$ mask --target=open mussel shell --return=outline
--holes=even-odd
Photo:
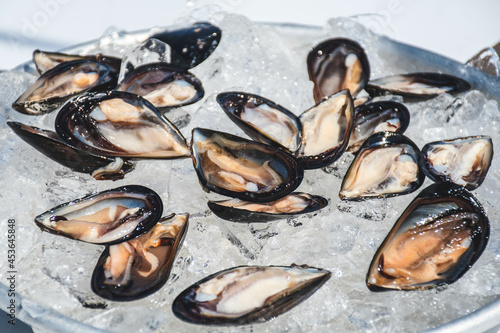
[[[406,101],[415,101],[428,99],[439,95],[443,93],[456,94],[467,91],[471,88],[470,84],[466,81],[460,78],[448,74],[428,72],[423,72],[419,73],[414,73],[395,75],[372,80],[366,85],[365,90],[372,96],[386,95],[386,94],[403,96]]]
[[[194,166],[201,184],[207,189],[220,194],[254,202],[266,202],[276,200],[294,191],[300,184],[303,178],[304,171],[299,161],[291,155],[282,149],[229,134],[201,128],[195,128],[192,133],[192,140],[191,147]]]
[[[422,150],[422,168],[425,174],[431,179],[436,182],[445,181],[449,181],[465,187],[469,190],[473,190],[481,185],[490,167],[493,156],[493,144],[491,138],[487,136],[473,136],[471,137],[465,137],[448,140],[432,142],[425,145]]]
[[[411,193],[421,186],[425,178],[425,176],[420,167],[420,150],[410,139],[398,133],[392,132],[378,132],[369,137],[361,147],[357,155],[351,164],[344,178],[339,195],[341,199],[352,199],[379,198]]]
[[[324,167],[332,163],[342,155],[347,147],[348,142],[353,124],[354,110],[352,98],[348,90],[343,90],[322,101],[308,110],[301,114],[299,118],[302,124],[302,131],[301,146],[297,152],[297,156],[305,169],[312,169]]]
[[[481,255],[487,244],[489,236],[489,222],[481,205],[473,195],[464,188],[452,183],[436,183],[423,190],[404,211],[376,253],[371,263],[366,280],[368,288],[373,291],[380,291],[392,289],[403,290],[429,289],[441,285],[453,283],[467,272]]]
[[[322,197],[305,193],[295,192],[275,201],[264,203],[257,203],[245,201],[238,199],[233,199],[221,201],[209,201],[208,205],[214,214],[223,219],[235,222],[266,222],[276,220],[284,219],[320,210],[328,205],[328,200]]]
[[[55,132],[34,127],[16,122],[7,122],[7,125],[22,139],[40,152],[54,161],[76,172],[86,173],[90,174],[98,180],[113,180],[122,179],[125,174],[133,170],[134,166],[131,162],[123,160],[119,158],[110,158],[90,153],[69,145],[62,141]]]
[[[115,87],[117,83],[117,77],[106,64],[90,60],[75,60],[63,63],[42,74],[12,105],[14,109],[22,113],[36,115],[50,112],[58,108],[65,102],[72,97],[85,92],[109,90]]]
[[[410,115],[406,106],[400,103],[392,101],[382,101],[365,104],[356,107],[354,112],[355,114],[353,128],[350,137],[347,151],[352,153],[357,152],[365,140],[374,133],[386,131],[396,132],[401,134],[405,132],[410,122]]]
[[[116,88],[117,91],[124,91],[136,94],[141,96],[150,102],[158,109],[185,106],[199,101],[204,95],[204,91],[201,83],[195,76],[188,72],[179,68],[174,67],[166,63],[150,63],[133,69]]]
[[[315,267],[291,265],[293,266],[242,266],[229,269],[213,274],[203,279],[184,290],[174,301],[172,307],[173,313],[180,319],[194,324],[215,325],[240,325],[269,320],[287,311],[310,296],[326,282],[331,276],[331,272]]]
[[[217,101],[230,119],[242,129],[247,135],[256,140],[267,144],[280,146],[285,148],[291,152],[295,152],[298,148],[300,144],[302,128],[300,120],[292,113],[283,107],[269,100],[257,95],[240,92],[227,92],[217,95]]]
[[[42,74],[51,69],[57,66],[62,63],[77,60],[89,60],[103,63],[110,66],[111,70],[117,74],[118,74],[120,69],[121,63],[121,59],[113,57],[100,54],[92,55],[85,55],[69,54],[57,52],[52,52],[42,51],[37,49],[33,53],[33,61],[39,73]]]
[[[222,33],[219,28],[207,22],[197,22],[188,27],[178,29],[162,31],[150,36],[150,38],[155,38],[169,45],[171,49],[171,64],[185,69],[189,69],[198,65],[211,55],[218,45],[220,41]]]
[[[89,93],[78,97],[65,104],[61,109],[55,121],[56,132],[64,141],[81,149],[97,154],[107,156],[133,158],[175,158],[189,156],[189,149],[182,134],[148,101],[137,95],[125,92],[112,91],[104,93]]]
[[[168,279],[175,256],[187,230],[189,214],[173,214],[162,219],[149,231],[133,239],[107,247],[99,259],[93,274],[91,283],[92,289],[96,294],[104,298],[115,301],[132,301],[148,296],[161,288]]]
[[[353,97],[365,86],[369,79],[370,75],[370,68],[368,60],[363,48],[356,42],[349,39],[337,38],[324,41],[313,48],[308,55],[307,62],[309,77],[314,84],[313,94],[316,102],[317,103],[324,98],[343,90],[348,89]]]
[[[69,238],[95,244],[111,245],[125,241],[145,232],[153,227],[161,217],[163,206],[161,199],[153,190],[139,185],[128,185],[94,194],[59,205],[37,216],[34,221],[42,230]]]

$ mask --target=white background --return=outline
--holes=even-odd
[[[484,47],[493,45],[500,41],[500,0],[477,0],[473,1],[455,0],[344,0],[340,1],[316,0],[297,1],[289,0],[214,0],[183,0],[155,1],[149,0],[133,1],[125,0],[103,1],[91,0],[87,1],[65,0],[24,0],[22,1],[4,1],[0,10],[0,69],[9,69],[20,63],[30,60],[33,49],[54,50],[95,39],[101,36],[110,26],[132,31],[178,23],[180,17],[201,6],[212,6],[211,10],[222,10],[242,14],[255,21],[291,22],[318,25],[324,25],[328,18],[341,16],[362,15],[362,20],[376,31],[382,33],[402,42],[423,48],[449,57],[459,61],[464,62]]]

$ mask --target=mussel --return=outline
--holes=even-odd
[[[349,141],[347,151],[352,153],[357,152],[364,141],[374,133],[385,131],[397,132],[403,134],[406,130],[410,121],[410,115],[408,109],[403,104],[392,101],[383,101],[364,104],[355,108],[355,115],[353,123],[353,127]]]
[[[464,188],[452,183],[436,183],[423,190],[404,211],[374,256],[367,275],[366,282],[369,289],[373,291],[380,291],[392,289],[405,290],[427,289],[446,284],[451,284],[465,274],[481,255],[487,244],[489,236],[489,222],[481,205],[473,195]]]
[[[106,156],[136,158],[175,158],[189,156],[189,149],[182,134],[150,103],[138,95],[125,92],[112,91],[104,93],[89,93],[73,99],[62,107],[56,119],[56,132],[64,141],[83,150]]]
[[[327,206],[328,200],[320,196],[311,195],[306,193],[295,192],[273,202],[257,203],[245,201],[238,199],[234,199],[219,201],[209,201],[208,205],[212,212],[220,218],[236,222],[265,222],[275,220],[284,219],[299,215],[308,213],[319,210]]]
[[[116,88],[117,91],[124,91],[136,94],[141,96],[150,102],[157,108],[161,110],[173,107],[178,107],[188,105],[196,102],[204,96],[204,91],[201,82],[192,74],[184,70],[172,66],[166,63],[152,63],[140,66],[133,69]]]
[[[33,62],[38,72],[42,74],[51,69],[63,63],[76,60],[89,60],[103,63],[110,66],[112,72],[115,72],[117,76],[120,70],[121,63],[121,59],[101,54],[91,55],[65,54],[67,53],[41,51],[37,49],[33,53]]]
[[[328,280],[331,274],[329,271],[305,265],[301,266],[294,265],[290,266],[242,266],[229,269],[213,274],[203,279],[184,290],[174,301],[172,307],[173,313],[179,318],[190,323],[210,325],[240,325],[268,320],[281,314],[304,300],[312,294]]]
[[[98,261],[92,277],[92,290],[101,297],[115,301],[127,301],[136,300],[148,296],[161,288],[168,279],[175,256],[187,229],[189,214],[173,214],[162,219],[148,232],[128,241],[106,247]]]
[[[297,152],[297,156],[306,170],[324,167],[332,163],[342,155],[347,147],[348,142],[353,124],[354,110],[352,98],[348,90],[343,90],[322,101],[308,110],[301,114],[299,118],[302,124],[302,133],[301,146]]]
[[[294,191],[302,181],[304,171],[298,160],[284,150],[258,142],[252,141],[226,133],[199,128],[195,128],[192,133],[192,141],[191,146],[193,163],[201,184],[207,189],[221,194],[254,202],[266,202],[276,200]]]
[[[352,40],[343,38],[336,38],[327,40],[317,45],[310,52],[307,59],[307,63],[310,80],[314,83],[313,95],[316,102],[317,103],[324,98],[347,88],[352,96],[356,96],[359,91],[363,89],[370,77],[370,68],[368,59],[362,47],[356,42]]]
[[[122,179],[125,174],[133,170],[134,166],[131,162],[118,158],[111,158],[87,152],[67,144],[60,139],[55,132],[34,127],[16,122],[6,122],[19,137],[46,156],[53,160],[74,171],[91,174],[97,180],[113,180]]]
[[[301,139],[302,126],[300,120],[292,113],[283,107],[269,100],[258,95],[240,92],[226,92],[217,95],[217,101],[230,119],[242,129],[247,135],[256,140],[261,142],[286,148],[292,153],[296,151],[299,147]]]
[[[470,84],[466,81],[460,78],[448,74],[427,72],[414,73],[395,75],[372,80],[366,85],[365,90],[372,96],[384,95],[387,94],[404,96],[405,101],[414,101],[432,98],[443,93],[456,94],[464,92],[471,88]]]
[[[38,78],[12,105],[13,108],[22,113],[37,115],[50,112],[58,108],[70,98],[82,93],[92,91],[101,91],[111,89],[115,87],[117,83],[117,75],[111,71],[110,66],[100,62],[89,60],[76,60],[65,62],[47,71]]]
[[[449,181],[465,187],[469,190],[473,190],[480,186],[485,178],[492,161],[493,155],[493,144],[491,138],[487,136],[472,136],[428,143],[422,148],[422,168],[425,174],[431,179],[437,182],[442,181]]]
[[[339,195],[341,199],[356,199],[388,197],[413,192],[421,186],[425,178],[425,176],[420,167],[420,150],[410,139],[398,133],[392,132],[378,132],[369,137],[361,147],[358,154],[351,164],[344,178]]]
[[[222,33],[219,28],[207,22],[197,22],[188,27],[163,31],[154,34],[149,38],[154,38],[162,41],[170,46],[170,52],[171,64],[184,69],[189,69],[198,65],[211,55],[218,45],[220,41]]]
[[[150,229],[159,221],[163,210],[163,205],[159,196],[151,189],[137,185],[128,185],[94,194],[59,205],[35,217],[35,223],[44,231],[70,238],[90,243],[110,245],[122,242],[137,236]]]

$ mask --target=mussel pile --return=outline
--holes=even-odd
[[[455,282],[472,267],[486,247],[489,237],[489,221],[482,206],[470,191],[480,186],[487,174],[493,155],[493,140],[485,136],[454,138],[428,143],[421,149],[404,133],[411,121],[406,105],[393,101],[372,101],[372,97],[387,94],[402,96],[405,101],[425,100],[443,93],[460,94],[471,87],[465,80],[441,73],[409,73],[372,80],[368,58],[360,43],[344,38],[326,40],[314,47],[306,58],[315,104],[299,115],[262,96],[240,91],[221,92],[215,97],[223,112],[248,135],[249,139],[205,128],[193,128],[190,143],[168,118],[168,110],[200,101],[205,95],[202,82],[188,71],[208,58],[221,41],[222,31],[209,23],[201,22],[185,28],[158,33],[149,37],[167,45],[169,62],[135,64],[104,55],[75,55],[35,51],[33,60],[40,74],[38,80],[11,105],[16,111],[37,116],[58,110],[53,132],[12,121],[7,123],[19,137],[48,157],[77,172],[89,173],[97,180],[121,179],[134,170],[134,160],[191,158],[201,186],[205,189],[232,198],[208,203],[209,208],[218,218],[241,223],[268,222],[318,211],[327,206],[329,200],[320,196],[296,191],[309,170],[330,166],[345,153],[355,155],[338,193],[341,200],[361,201],[407,194],[419,190],[426,176],[436,182],[422,191],[401,215],[374,256],[366,277],[366,285],[371,291],[427,289]],[[80,241],[106,246],[95,267],[91,283],[92,290],[101,297],[113,301],[130,301],[145,297],[160,289],[167,281],[177,252],[188,229],[188,213],[163,216],[163,202],[158,194],[142,185],[129,185],[93,194],[59,205],[37,216],[34,223],[44,231]],[[240,266],[214,273],[184,290],[173,302],[172,311],[180,320],[204,325],[239,325],[268,320],[288,310],[311,295],[330,278],[331,273],[325,269],[293,264],[289,266]]]

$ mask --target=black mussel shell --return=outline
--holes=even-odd
[[[414,73],[395,75],[372,80],[366,85],[365,90],[372,96],[376,96],[388,94],[393,95],[399,95],[404,97],[405,101],[414,101],[423,100],[435,97],[443,93],[456,94],[464,92],[471,88],[470,84],[466,81],[460,78],[448,74],[427,72]]]
[[[85,197],[59,205],[37,216],[34,221],[42,230],[69,238],[95,244],[110,245],[119,243],[140,235],[153,227],[160,220],[163,209],[163,204],[157,193],[150,189],[139,185],[129,185],[89,195]]]
[[[201,280],[189,287],[176,297],[172,306],[172,311],[179,319],[193,324],[214,325],[242,325],[269,320],[289,310],[310,296],[330,278],[331,272],[315,267],[291,265],[293,266],[243,266],[227,269],[211,275]],[[274,288],[266,288],[267,281],[272,281]],[[248,304],[247,298],[253,298],[252,303]],[[239,305],[231,306],[228,302]]]
[[[226,92],[217,95],[217,101],[231,120],[236,124],[250,137],[260,142],[285,148],[291,152],[295,152],[299,148],[302,129],[301,121],[292,113],[283,107],[269,100],[258,95],[240,92]]]
[[[420,150],[410,139],[398,133],[392,132],[378,132],[369,137],[361,147],[357,155],[351,164],[344,178],[339,195],[341,199],[349,199],[356,200],[368,198],[382,198],[411,193],[419,188],[425,179],[425,176],[420,167]]]
[[[128,241],[106,247],[99,259],[92,276],[91,286],[94,293],[104,298],[114,301],[131,301],[146,297],[160,289],[168,279],[175,256],[187,230],[189,213],[177,215],[173,214],[159,221],[155,226],[145,233]]]
[[[171,47],[171,64],[185,69],[189,69],[198,65],[211,55],[218,45],[220,41],[222,33],[219,28],[207,22],[198,22],[188,27],[174,30],[169,30],[157,33],[149,37],[160,40]]]
[[[352,98],[348,90],[344,90],[323,100],[313,107],[301,114],[299,118],[302,124],[302,132],[301,145],[296,154],[305,169],[314,169],[324,167],[334,162],[343,154],[347,147],[353,123],[354,114],[354,110]]]
[[[303,178],[304,171],[299,161],[282,149],[246,139],[226,133],[199,128],[194,128],[192,134],[192,140],[191,147],[194,166],[201,184],[207,189],[220,194],[254,202],[266,202],[276,200],[294,191],[300,184]]]
[[[124,91],[136,94],[141,96],[150,102],[158,109],[177,107],[193,104],[203,98],[204,92],[201,82],[192,74],[184,70],[175,67],[166,63],[150,63],[133,69],[116,88],[117,91]]]
[[[77,60],[89,60],[103,63],[110,66],[111,70],[118,75],[121,65],[121,59],[115,57],[107,56],[102,54],[90,55],[85,55],[69,54],[57,52],[52,52],[42,51],[37,49],[33,53],[33,61],[36,67],[38,72],[41,74],[57,66],[62,63]]]
[[[65,62],[49,70],[43,74],[13,103],[12,107],[19,112],[27,114],[36,115],[51,112],[58,108],[65,102],[72,97],[85,92],[96,91],[103,91],[111,89],[115,87],[117,83],[117,75],[111,71],[110,67],[104,63],[88,60],[76,60]]]
[[[235,199],[220,201],[209,201],[208,205],[214,214],[223,219],[235,222],[265,222],[293,217],[302,214],[308,213],[322,209],[328,205],[328,200],[320,196],[311,195],[306,193],[295,192],[275,201],[264,203],[256,203]]]
[[[387,131],[397,132],[401,134],[405,132],[410,122],[410,115],[406,106],[400,103],[392,101],[379,101],[381,102],[376,102],[364,104],[355,108],[355,114],[353,127],[349,141],[347,151],[353,153],[359,150],[360,147],[365,140],[374,133],[378,132]]]
[[[489,222],[481,205],[473,195],[464,188],[452,183],[436,183],[423,190],[412,202],[401,215],[377,251],[371,263],[366,280],[368,288],[373,291],[381,291],[393,289],[402,290],[420,290],[453,283],[466,273],[478,259],[487,245],[490,231]]]
[[[349,39],[337,38],[327,40],[314,47],[308,55],[307,62],[309,78],[314,84],[313,94],[316,102],[317,103],[324,98],[348,88],[352,96],[356,96],[358,92],[362,90],[368,81],[370,76],[370,68],[368,59],[362,47],[356,42]]]
[[[425,145],[422,150],[422,168],[425,174],[431,179],[436,182],[447,181],[452,182],[465,187],[469,190],[473,190],[480,186],[484,180],[491,164],[493,156],[493,144],[491,138],[487,136],[473,136],[441,141],[432,142]]]
[[[165,118],[161,114],[151,103],[139,96],[128,92],[111,91],[104,93],[88,93],[78,97],[65,104],[61,109],[56,119],[55,124],[56,131],[60,138],[69,144],[86,151],[105,156],[132,158],[176,158],[189,156],[189,149],[182,134]]]
[[[130,162],[106,157],[90,153],[69,145],[62,141],[60,139],[55,132],[34,127],[16,122],[7,122],[7,125],[22,139],[40,152],[54,161],[76,172],[86,173],[90,174],[98,180],[115,180],[122,179],[124,175],[134,169],[134,165]]]

